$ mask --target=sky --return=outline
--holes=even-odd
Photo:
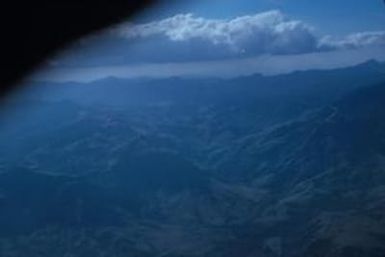
[[[35,77],[46,80],[93,80],[108,76],[133,77],[201,76],[210,77],[233,77],[259,73],[268,75],[291,72],[297,70],[320,69],[329,69],[354,65],[372,59],[385,62],[385,3],[381,0],[207,0],[178,0],[176,4],[160,5],[131,20],[82,39],[49,61]]]
[[[179,13],[194,13],[200,16],[216,18],[227,18],[262,12],[269,10],[276,9],[281,10],[288,15],[312,24],[325,33],[333,34],[350,33],[358,31],[379,30],[384,29],[385,19],[385,6],[383,0],[197,0],[191,1],[182,0],[172,6],[164,6],[150,12],[142,17],[148,21],[157,16],[165,18]]]

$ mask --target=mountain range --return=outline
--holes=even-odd
[[[261,257],[385,257],[385,64],[371,61],[354,67],[323,71],[306,71],[274,76],[255,75],[228,80],[180,78],[158,79],[133,79],[109,78],[88,83],[30,82],[29,88],[2,105],[0,130],[0,195],[0,257],[112,256],[221,257],[232,256]]]

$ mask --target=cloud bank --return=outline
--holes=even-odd
[[[356,33],[338,39],[327,36],[317,35],[314,28],[302,21],[290,19],[279,11],[275,10],[252,15],[243,16],[232,19],[208,19],[189,14],[181,14],[165,19],[145,24],[124,24],[112,30],[110,34],[131,42],[140,42],[141,46],[133,48],[143,60],[164,61],[188,61],[211,60],[234,58],[246,58],[264,55],[287,55],[312,53],[325,51],[342,50],[375,46],[385,46],[385,31]],[[130,58],[137,59],[137,54],[133,53]]]
[[[315,36],[311,27],[300,21],[287,19],[280,11],[270,11],[253,15],[239,17],[227,20],[222,20],[208,19],[197,17],[192,14],[181,14],[162,20],[146,24],[134,25],[126,24],[113,30],[116,35],[129,40],[150,40],[155,41],[172,44],[174,48],[182,48],[186,51],[189,49],[200,50],[194,54],[205,53],[209,59],[224,57],[236,57],[251,56],[263,54],[286,54],[305,53],[317,51],[318,47],[317,37]]]
[[[100,79],[111,76],[122,78],[157,78],[180,77],[229,78],[233,78],[241,76],[248,76],[253,74],[272,75],[280,74],[309,69],[323,70],[347,67],[357,65],[370,60],[377,60],[385,63],[385,51],[381,48],[376,48],[356,49],[336,51],[331,51],[312,53],[297,55],[286,55],[264,56],[240,59],[231,59],[212,61],[207,61],[175,63],[155,63],[112,66],[82,67],[56,67],[36,74],[32,79],[38,81],[57,81],[61,82],[70,81],[75,81],[86,82]]]
[[[326,36],[320,40],[319,46],[327,48],[332,49],[352,49],[363,48],[373,46],[377,47],[380,46],[385,46],[385,31],[374,31],[372,32],[362,32],[348,35],[344,38],[340,39],[334,39],[330,36]]]
[[[385,31],[366,31],[345,36],[335,37],[319,34],[316,29],[303,21],[289,18],[279,11],[275,10],[229,19],[209,19],[189,14],[179,14],[165,19],[143,24],[125,23],[84,40],[75,50],[69,50],[50,63],[57,66],[76,67],[94,67],[132,65],[204,62],[238,60],[268,56],[286,56],[303,55],[317,53],[337,52],[351,50],[364,50],[370,48],[385,48]]]

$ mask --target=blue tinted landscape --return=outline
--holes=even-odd
[[[0,257],[385,257],[385,33],[378,24],[385,19],[376,2],[353,1],[348,9],[335,1],[303,1],[290,5],[283,1],[224,1],[223,11],[215,10],[215,5],[189,6],[196,14],[188,14],[179,9],[157,15],[170,18],[155,18],[148,14],[134,24],[123,24],[75,43],[75,48],[47,61],[40,72],[26,79],[24,88],[1,102],[0,111]],[[344,23],[347,9],[360,19],[351,19],[349,26]],[[266,12],[261,11],[272,7],[280,9]],[[253,8],[254,14],[246,15]]]
[[[1,148],[0,199],[0,256],[301,256],[383,256],[385,245],[384,192],[385,116],[385,64],[372,61],[357,66],[327,71],[310,71],[270,77],[257,75],[230,80],[172,78],[155,80],[134,80],[109,78],[89,83],[48,83],[42,86],[54,88],[20,94],[6,104],[12,115],[2,117],[13,121],[1,124],[1,143],[9,147]],[[28,102],[29,110],[19,107]]]

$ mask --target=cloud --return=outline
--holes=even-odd
[[[68,66],[99,66],[158,63],[179,63],[242,59],[263,56],[297,55],[333,51],[385,46],[385,31],[355,33],[350,35],[337,38],[319,35],[314,28],[302,21],[289,18],[279,11],[275,10],[252,15],[242,16],[231,19],[209,19],[190,14],[179,14],[162,20],[141,24],[126,23],[94,36],[89,40],[83,40],[80,49],[71,53],[66,52],[59,62]]]
[[[336,39],[329,36],[324,37],[320,41],[320,48],[339,49],[351,49],[364,48],[370,46],[374,46],[376,47],[381,46],[385,46],[385,31],[374,31],[372,32],[363,32],[351,34],[341,39]]]
[[[248,16],[243,16],[232,19],[225,20],[207,19],[201,17],[197,17],[192,14],[181,14],[159,21],[139,25],[125,24],[113,30],[112,33],[128,40],[140,40],[165,41],[170,44],[175,48],[200,50],[202,53],[209,54],[208,58],[253,56],[263,54],[282,54],[305,53],[316,51],[318,46],[318,42],[312,28],[306,24],[300,21],[287,19],[280,11],[270,11]],[[201,55],[197,52],[193,54]]]
[[[260,56],[251,58],[210,61],[167,63],[152,63],[137,65],[137,64],[113,66],[85,67],[72,68],[70,67],[52,67],[34,75],[33,80],[42,81],[79,81],[84,82],[96,80],[111,76],[123,78],[166,78],[175,76],[184,77],[205,77],[232,78],[240,76],[246,76],[258,73],[266,75],[273,75],[291,72],[301,70],[318,69],[322,70],[346,67],[359,64],[370,60],[385,61],[385,52],[381,46],[376,48],[355,49],[347,50],[318,52],[298,55],[282,55]]]

